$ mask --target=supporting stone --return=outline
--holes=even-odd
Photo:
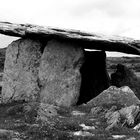
[[[4,83],[2,89],[2,102],[6,103],[7,102],[17,101],[21,100],[28,101],[35,101],[38,97],[39,88],[38,85],[38,68],[40,63],[41,53],[41,49],[42,45],[39,41],[35,40],[27,39],[19,39],[19,40],[12,42],[8,47],[6,51],[6,58],[5,62],[4,71],[3,81]]]
[[[53,104],[61,106],[69,106],[76,105],[79,95],[80,91],[81,79],[80,69],[82,64],[83,64],[83,56],[84,58],[83,49],[82,50],[80,46],[71,42],[51,40],[52,41],[49,41],[45,48],[42,56],[40,65],[39,72],[40,85],[42,86],[41,90],[40,97],[41,102],[46,103]]]

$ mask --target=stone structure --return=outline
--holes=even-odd
[[[2,89],[2,102],[4,103],[16,101],[25,101],[29,102],[35,101],[43,103],[69,107],[70,106],[87,102],[88,101],[97,95],[109,86],[109,80],[108,75],[106,71],[106,66],[105,59],[106,57],[104,52],[85,52],[84,49],[94,49],[106,51],[115,51],[140,55],[139,45],[139,41],[131,39],[116,37],[109,37],[101,35],[92,34],[84,33],[79,31],[73,30],[66,30],[51,28],[44,27],[35,25],[23,24],[15,24],[4,22],[0,22],[0,33],[7,35],[16,36],[22,39],[15,41],[8,46],[6,53],[6,59],[4,69],[4,75],[3,79],[4,83]]]
[[[59,105],[67,106],[74,105],[77,103],[80,92],[81,78],[80,69],[83,63],[84,54],[83,53],[83,49],[81,49],[78,45],[67,42],[61,42],[53,40],[49,41],[45,48],[41,58],[39,70],[39,77],[41,88],[40,99],[41,97],[41,102]]]
[[[7,103],[5,102],[17,101],[21,100],[22,101],[38,101],[40,102],[54,104],[62,106],[69,106],[74,105],[77,103],[80,92],[81,78],[80,69],[83,62],[84,55],[83,50],[78,46],[74,44],[73,45],[68,43],[54,40],[46,42],[46,43],[32,39],[21,39],[16,41],[15,41],[8,46],[6,53],[6,58],[4,70],[4,74],[3,78],[4,84],[2,90],[2,102]]]
[[[111,105],[115,105],[116,103],[116,105],[129,106],[135,104],[140,104],[140,101],[134,93],[128,86],[124,86],[120,88],[118,88],[114,86],[110,86],[109,88],[105,90],[96,97],[87,103],[90,106],[103,106],[107,105],[107,106]]]

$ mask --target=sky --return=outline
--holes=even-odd
[[[140,0],[0,0],[0,21],[4,21],[18,23],[26,23],[42,25],[54,27],[64,28],[71,29],[75,29],[88,32],[99,33],[107,35],[117,35],[122,36],[131,37],[135,39],[140,39]],[[5,47],[13,40],[18,38],[7,37],[9,36],[0,35],[0,40],[1,44],[0,47]],[[118,52],[117,54],[113,54],[119,56]]]

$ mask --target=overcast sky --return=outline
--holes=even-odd
[[[94,33],[111,34],[130,37],[137,39],[140,39],[140,0],[0,0],[0,21],[5,21],[19,23],[27,23],[43,25],[48,26],[53,26],[61,28],[79,29],[83,31],[93,32]],[[0,37],[1,47],[5,47],[13,38],[6,37],[1,35]]]

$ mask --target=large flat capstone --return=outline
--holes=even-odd
[[[74,41],[79,42],[84,49],[92,49],[108,51],[112,51],[121,52],[125,53],[132,54],[140,55],[140,42],[139,40],[135,40],[131,38],[122,37],[116,36],[110,36],[99,34],[97,34],[82,32],[78,30],[71,30],[55,28],[41,26],[29,24],[18,24],[7,22],[0,22],[0,33],[7,35],[19,37],[28,37],[47,38],[60,38],[66,40]]]

